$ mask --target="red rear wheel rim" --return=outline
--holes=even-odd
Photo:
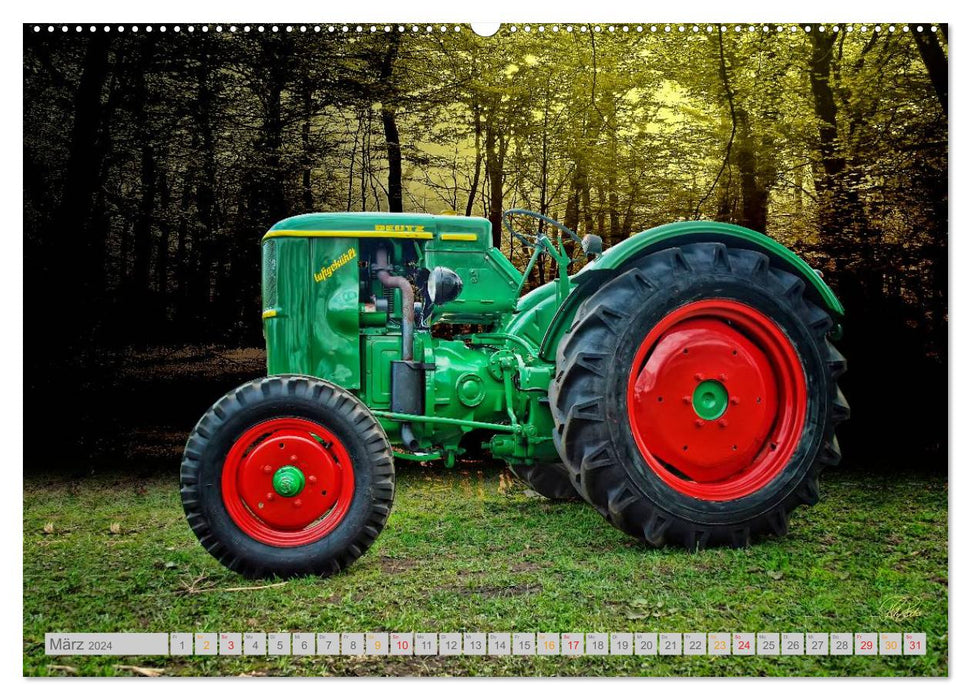
[[[686,495],[707,501],[724,501],[745,497],[764,487],[783,471],[798,446],[806,418],[807,394],[805,375],[796,349],[780,327],[766,315],[746,304],[726,299],[710,299],[687,304],[666,315],[649,333],[636,352],[629,378],[627,398],[628,416],[635,441],[649,468],[669,486]]]
[[[354,494],[354,477],[351,459],[342,442],[328,429],[316,422],[299,418],[276,418],[253,426],[236,440],[225,459],[221,482],[224,503],[231,518],[247,535],[260,542],[279,547],[295,547],[316,542],[334,530],[347,514]],[[289,476],[296,474],[302,477],[298,492],[291,493],[296,487],[289,483],[290,491],[280,488],[280,480],[273,477],[281,470]]]

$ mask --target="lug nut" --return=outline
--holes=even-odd
[[[723,373],[719,375],[719,380],[724,383],[727,379],[727,375]]]
[[[704,377],[701,373],[695,373],[694,378],[698,382],[702,381]]]
[[[691,399],[689,396],[685,396],[682,398],[682,402],[686,405],[690,404],[691,403]]]
[[[723,429],[727,427],[729,425],[728,424],[726,420],[723,419],[718,421],[718,426]]]
[[[696,427],[701,428],[704,424],[704,420],[698,418],[695,422]]]
[[[311,474],[308,478],[309,483],[312,484],[316,484],[317,482],[317,477]]]
[[[275,500],[275,494],[271,492],[266,493],[266,500],[271,501]]]
[[[263,472],[268,474],[272,472],[272,468],[271,465],[265,465],[263,468]]]
[[[296,463],[298,460],[298,456],[294,454],[295,455],[291,455],[290,460],[292,463]]]
[[[740,399],[736,396],[732,396],[734,397],[731,397],[730,401],[732,405],[737,405],[740,403]]]
[[[293,502],[293,506],[296,508],[300,508],[302,505],[302,501],[301,499],[297,499]]]

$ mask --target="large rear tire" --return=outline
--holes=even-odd
[[[385,525],[394,497],[394,474],[391,448],[383,429],[364,404],[348,391],[327,382],[307,376],[280,375],[253,380],[226,394],[205,413],[188,438],[181,470],[181,497],[189,525],[207,551],[227,567],[248,577],[314,575],[329,576],[347,567],[368,549]]]
[[[786,534],[790,512],[800,504],[813,505],[819,498],[818,475],[823,466],[837,464],[840,454],[834,427],[850,413],[836,382],[846,363],[827,338],[833,319],[807,297],[804,280],[772,265],[764,254],[713,243],[696,243],[646,255],[584,302],[558,348],[557,375],[549,391],[555,426],[554,441],[578,492],[618,528],[654,545],[677,544],[691,549],[718,545],[743,546],[762,534]]]

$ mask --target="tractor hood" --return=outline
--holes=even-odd
[[[313,213],[291,217],[278,222],[265,234],[264,239],[280,237],[385,238],[423,240],[437,240],[458,242],[491,243],[491,225],[487,219],[477,217],[379,212],[343,213]]]

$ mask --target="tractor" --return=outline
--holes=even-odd
[[[516,209],[503,213],[502,226],[532,253],[522,273],[494,245],[491,221],[477,217],[397,213],[317,213],[295,216],[276,223],[262,239],[262,322],[268,373],[223,395],[202,417],[188,437],[181,468],[181,496],[188,523],[206,550],[227,567],[248,577],[328,576],[343,570],[367,551],[387,523],[395,492],[395,460],[441,461],[451,467],[462,454],[492,454],[539,494],[551,499],[582,499],[598,510],[611,525],[655,547],[742,547],[768,536],[783,536],[793,508],[818,502],[820,470],[841,458],[834,428],[850,414],[837,382],[847,363],[831,342],[839,338],[844,309],[819,272],[778,242],[753,230],[725,223],[686,220],[643,231],[604,250],[600,237],[578,234],[544,214]],[[522,294],[539,260],[552,261],[551,281]],[[585,264],[571,275],[571,262]]]

